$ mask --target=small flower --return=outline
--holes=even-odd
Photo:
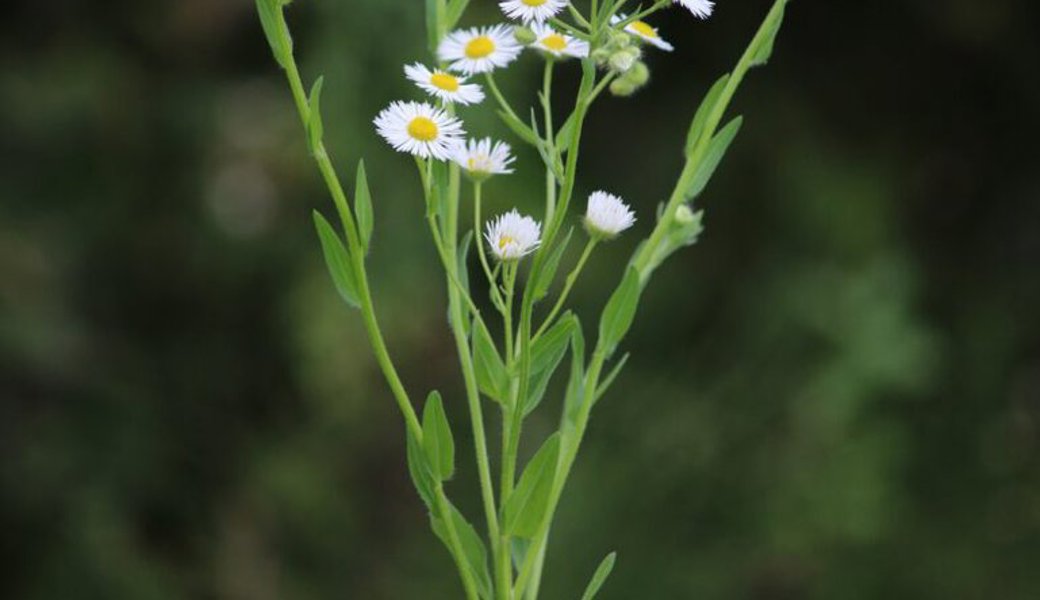
[[[681,5],[686,8],[695,16],[702,19],[706,19],[712,15],[715,4],[712,0],[674,0],[676,3]]]
[[[406,102],[394,102],[377,116],[374,122],[378,133],[398,151],[409,153],[422,158],[434,158],[438,160],[448,160],[455,145],[460,143],[464,134],[461,121],[426,103]]]
[[[644,41],[664,51],[673,51],[674,47],[660,37],[658,30],[642,20],[637,20],[628,24],[624,27],[624,31],[631,34]],[[623,14],[619,14],[611,18],[611,24],[616,25],[626,20],[628,15]]]
[[[438,47],[438,56],[442,61],[449,62],[452,70],[469,75],[477,73],[486,73],[506,66],[517,58],[522,50],[522,46],[516,41],[511,28],[506,25],[495,25],[495,26],[454,31],[447,35]]]
[[[541,23],[559,13],[568,4],[568,0],[506,0],[498,4],[508,18],[520,19],[524,24],[533,22]]]
[[[466,78],[456,76],[441,70],[432,71],[420,63],[404,66],[407,78],[415,83],[423,90],[432,96],[445,102],[466,105],[481,103],[485,96],[480,86],[476,84],[466,84]]]
[[[594,237],[609,239],[613,238],[633,225],[636,221],[634,214],[626,204],[618,197],[602,191],[598,191],[591,194],[588,200],[586,215],[584,220],[587,231]]]
[[[533,28],[536,35],[534,47],[551,55],[556,58],[568,57],[583,58],[588,57],[590,48],[588,43],[568,35],[562,34],[548,26],[536,24]]]
[[[516,261],[537,249],[540,243],[541,227],[532,217],[522,216],[514,209],[495,220],[488,222],[485,237],[493,252],[500,261]]]
[[[504,142],[497,142],[493,144],[490,138],[480,140],[470,139],[468,144],[460,142],[453,151],[452,159],[464,169],[474,180],[483,180],[498,174],[509,174],[514,171],[509,166],[516,160],[511,154],[511,146]]]

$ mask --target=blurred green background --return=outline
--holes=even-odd
[[[794,1],[771,65],[752,74],[734,106],[747,117],[744,130],[703,200],[708,230],[699,245],[675,257],[655,277],[627,346],[634,359],[597,412],[558,519],[544,589],[546,598],[576,598],[603,554],[620,553],[603,599],[1035,599],[1040,597],[1040,135],[1040,5],[1029,0],[907,0],[889,3]],[[340,304],[325,274],[308,212],[330,206],[248,0],[109,1],[8,0],[0,24],[0,597],[16,599],[437,599],[461,596],[449,557],[431,533],[405,470],[403,426],[365,342],[357,315]],[[368,122],[391,99],[419,97],[402,78],[401,63],[425,57],[419,0],[297,0],[290,14],[305,79],[325,74],[327,143],[345,175],[364,154],[376,198],[377,224],[371,272],[392,351],[414,397],[441,388],[467,460],[449,491],[471,516],[479,513],[461,388],[445,320],[444,288],[427,237],[411,163],[378,140]],[[704,23],[677,9],[654,21],[679,50],[651,55],[654,84],[632,100],[605,99],[590,116],[579,194],[606,187],[634,202],[641,218],[636,230],[596,255],[574,300],[587,330],[677,174],[686,124],[706,88],[736,61],[770,2],[720,0],[716,17]],[[537,211],[542,181],[536,155],[523,151],[518,174],[488,186],[490,213],[513,205]],[[522,113],[532,103],[539,62],[529,55],[500,79]],[[555,425],[559,401],[548,400],[526,428],[528,448]],[[509,137],[500,124],[472,109],[466,113],[470,132]],[[475,1],[474,24],[499,20],[494,2]],[[572,64],[559,77],[564,91],[576,84]]]

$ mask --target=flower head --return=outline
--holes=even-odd
[[[676,3],[681,5],[686,8],[695,16],[702,19],[706,19],[712,15],[715,3],[710,0],[674,0]]]
[[[482,140],[471,139],[466,143],[459,142],[453,150],[452,159],[464,169],[474,180],[483,180],[493,175],[513,173],[510,165],[516,160],[511,154],[511,148],[509,144],[502,142],[493,143],[489,137]]]
[[[499,5],[507,17],[520,20],[525,23],[541,23],[559,13],[568,4],[568,0],[503,0]]]
[[[493,252],[500,261],[516,261],[537,249],[540,243],[541,229],[540,224],[530,217],[522,216],[515,209],[487,223],[485,237]]]
[[[481,103],[485,96],[480,86],[476,84],[467,84],[465,77],[459,77],[441,70],[431,70],[419,62],[404,67],[407,78],[413,82],[420,88],[432,96],[445,102],[465,105]]]
[[[598,190],[590,195],[584,220],[587,231],[593,236],[608,239],[615,237],[632,226],[636,220],[634,214],[628,206],[619,197]]]
[[[522,46],[517,42],[510,27],[506,25],[495,25],[495,26],[454,31],[448,34],[439,45],[437,53],[440,60],[451,63],[450,68],[455,71],[469,75],[488,72],[506,66],[517,58],[522,50]]]
[[[422,158],[434,158],[438,160],[448,160],[455,145],[460,143],[464,134],[461,121],[426,103],[406,102],[394,102],[377,116],[374,122],[378,133],[398,151],[409,153]]]
[[[534,24],[533,29],[536,35],[536,40],[533,46],[538,49],[551,55],[556,58],[572,57],[579,58],[588,57],[590,48],[589,43],[561,33],[546,25]]]
[[[639,39],[660,49],[666,51],[673,51],[674,47],[660,37],[658,30],[642,20],[637,20],[625,25],[624,31],[635,36]],[[611,18],[611,24],[616,25],[623,22],[627,19],[627,15],[623,14],[618,14]]]

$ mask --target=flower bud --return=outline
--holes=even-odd
[[[634,66],[641,56],[641,52],[636,45],[616,51],[610,56],[609,63],[611,69],[619,73],[625,73]]]
[[[611,94],[618,97],[627,97],[632,95],[639,89],[623,78],[613,80],[609,87]]]
[[[538,38],[537,34],[530,28],[525,26],[516,26],[513,31],[514,36],[517,41],[523,45],[529,45],[535,43]]]
[[[675,216],[675,222],[680,225],[689,225],[695,222],[696,216],[688,204],[682,204],[676,209]]]
[[[625,79],[634,86],[638,88],[645,86],[648,82],[650,77],[650,72],[648,66],[643,61],[637,61],[624,75]]]

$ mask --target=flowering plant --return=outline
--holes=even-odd
[[[363,164],[359,165],[352,205],[325,148],[320,107],[323,78],[318,79],[307,94],[296,64],[284,10],[291,0],[256,0],[261,22],[275,58],[285,72],[314,157],[334,202],[344,237],[317,211],[313,215],[327,265],[339,295],[360,312],[377,360],[405,420],[408,467],[416,489],[429,510],[432,528],[455,561],[467,599],[530,600],[537,599],[551,526],[593,410],[622,369],[628,356],[615,359],[616,350],[633,323],[640,297],[656,268],[676,251],[696,242],[702,231],[702,212],[692,209],[741,127],[740,116],[722,125],[728,105],[748,70],[769,60],[788,0],[777,0],[733,71],[715,82],[693,117],[684,150],[685,164],[670,198],[659,207],[651,233],[636,249],[600,316],[595,343],[588,347],[579,317],[563,308],[594,248],[615,238],[636,224],[636,215],[620,197],[600,190],[588,196],[582,224],[588,241],[552,302],[548,302],[573,234],[571,223],[584,119],[603,92],[626,97],[648,84],[650,71],[643,59],[646,49],[673,50],[644,19],[677,3],[702,20],[712,16],[714,3],[707,0],[658,0],[629,14],[622,12],[630,0],[590,0],[583,10],[567,0],[506,0],[499,3],[504,15],[516,23],[457,29],[470,0],[425,0],[432,66],[419,62],[404,66],[404,73],[429,100],[393,102],[374,119],[375,129],[396,151],[413,155],[433,243],[445,273],[449,320],[464,381],[479,478],[487,541],[449,499],[445,487],[455,471],[455,443],[440,393],[429,393],[420,415],[396,370],[380,329],[365,263],[375,223],[373,203]],[[488,139],[468,139],[458,110],[485,102],[490,95],[500,118],[517,139],[536,148],[542,160],[547,183],[542,223],[513,209],[486,222],[482,214],[483,189],[489,180],[514,172],[511,146]],[[517,477],[521,434],[526,416],[539,407],[554,375],[568,353],[570,360],[558,430],[544,440]],[[531,118],[524,121],[498,88],[494,75],[526,53],[537,54],[544,63],[544,77]],[[581,79],[569,118],[554,123],[552,83],[557,64],[568,59],[580,62]],[[484,400],[495,403],[502,413],[502,447],[498,489],[493,483],[484,418]],[[487,283],[491,306],[501,319],[501,340],[491,334],[496,328],[471,295],[469,264],[476,263]],[[595,572],[583,598],[593,599],[614,566],[614,555],[610,553]],[[460,217],[466,194],[471,196],[472,230],[468,232]]]

